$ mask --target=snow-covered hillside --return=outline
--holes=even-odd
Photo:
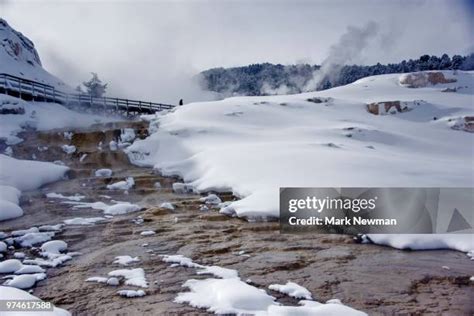
[[[172,113],[156,118],[150,118],[152,126],[159,126],[155,133],[145,140],[136,142],[129,149],[129,155],[136,164],[151,166],[166,174],[177,174],[198,191],[217,190],[230,190],[241,199],[223,208],[221,212],[249,218],[277,217],[279,208],[279,187],[339,187],[344,186],[363,187],[418,186],[453,187],[474,186],[473,147],[474,135],[469,120],[474,114],[472,99],[474,90],[474,73],[444,71],[440,82],[456,81],[449,83],[437,83],[428,73],[417,74],[413,79],[417,89],[401,84],[407,78],[398,74],[383,75],[365,78],[346,86],[318,92],[295,95],[267,97],[238,97],[215,102],[192,103],[181,107]],[[371,104],[386,101],[391,103]]]
[[[53,86],[60,90],[72,90],[63,81],[52,75],[43,68],[38,54],[34,46],[33,42],[21,33],[13,29],[5,20],[0,18],[0,73],[4,73],[39,82]]]

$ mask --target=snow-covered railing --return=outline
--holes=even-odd
[[[75,94],[63,92],[50,85],[45,84],[7,74],[0,74],[0,93],[11,95],[29,101],[53,102],[63,104],[67,106],[77,106],[88,107],[94,110],[102,110],[121,113],[129,115],[144,113],[152,113],[173,108],[175,105],[166,104],[119,98],[105,97],[95,97],[85,94]]]

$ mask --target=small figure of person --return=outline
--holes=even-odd
[[[179,102],[179,106],[182,106],[183,104],[183,99],[180,99]]]

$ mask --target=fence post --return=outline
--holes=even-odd
[[[115,98],[116,102],[116,109],[117,113],[119,113],[119,109],[118,98]]]
[[[47,102],[47,99],[46,86],[43,86],[44,100],[44,102]]]
[[[56,94],[55,87],[53,87],[53,103],[56,103]]]
[[[129,116],[129,112],[128,99],[126,99],[126,106],[127,116]]]

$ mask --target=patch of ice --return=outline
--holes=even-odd
[[[104,277],[94,276],[96,277],[90,277],[86,279],[86,282],[92,282],[103,283],[107,283],[108,278]]]
[[[180,266],[191,268],[204,268],[204,266],[195,263],[189,258],[182,255],[162,255],[163,261],[167,263],[172,263],[176,264]]]

